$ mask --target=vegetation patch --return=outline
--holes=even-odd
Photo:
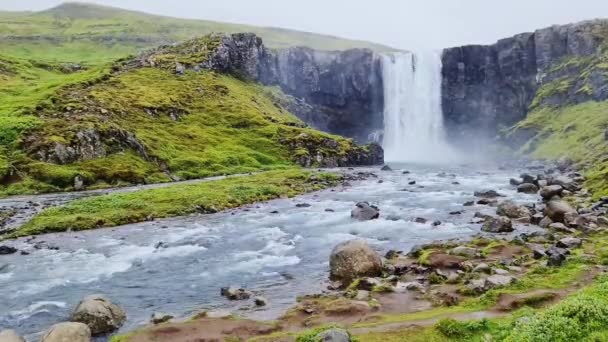
[[[116,193],[102,196],[76,200],[64,206],[47,209],[10,236],[15,237],[70,230],[83,230],[104,227],[109,227],[144,221],[154,218],[161,218],[198,213],[212,213],[227,209],[234,208],[247,204],[287,196],[291,197],[309,191],[318,190],[337,183],[338,175],[327,173],[313,173],[295,169],[291,170],[268,172],[249,176],[235,177],[214,181],[178,185],[162,188],[144,190],[128,193]]]

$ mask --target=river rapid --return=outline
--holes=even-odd
[[[153,312],[170,313],[178,317],[185,317],[204,310],[225,311],[257,319],[274,319],[295,303],[296,296],[321,292],[327,287],[329,253],[337,243],[356,238],[365,239],[382,254],[391,249],[407,251],[414,245],[452,238],[468,238],[480,232],[480,224],[470,223],[476,211],[494,215],[495,208],[477,205],[464,208],[463,203],[474,200],[474,190],[493,189],[518,202],[533,203],[536,196],[517,193],[508,180],[519,175],[521,170],[500,168],[493,166],[460,166],[446,167],[394,164],[392,172],[377,169],[356,169],[373,172],[379,177],[355,182],[350,186],[330,189],[289,199],[281,199],[211,215],[200,215],[160,220],[108,229],[45,235],[32,239],[25,238],[5,243],[31,254],[0,256],[0,328],[14,329],[30,338],[35,338],[50,325],[68,319],[70,312],[82,297],[96,293],[104,294],[123,307],[129,319],[121,331],[127,331],[147,323]],[[269,306],[256,309],[251,301],[231,302],[220,296],[220,288],[229,285],[243,287],[269,299]],[[365,222],[357,222],[350,218],[350,212],[357,201],[368,201],[381,209],[381,219]],[[0,205],[19,205],[19,201],[35,201],[35,196],[2,200]],[[74,196],[66,194],[53,197],[59,204]],[[428,218],[428,223],[415,223],[417,217]],[[521,232],[532,228],[518,226],[516,231]],[[431,224],[437,220],[443,223],[436,227]],[[455,211],[462,211],[461,215],[449,215]],[[296,207],[304,202],[310,207]]]

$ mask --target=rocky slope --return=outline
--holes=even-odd
[[[252,34],[214,35],[152,50],[136,58],[119,60],[109,68],[84,73],[72,83],[61,86],[32,103],[17,107],[5,118],[10,122],[28,118],[28,126],[17,125],[3,134],[3,189],[5,193],[75,189],[130,183],[149,183],[214,175],[283,168],[293,165],[330,167],[382,163],[382,149],[378,146],[357,147],[352,141],[311,129],[289,112],[297,101],[276,87],[270,88],[264,85],[281,85],[287,71],[276,53],[265,48],[260,38]],[[10,83],[15,76],[7,72],[6,79]]]
[[[507,128],[526,118],[529,113],[541,107],[559,107],[591,101],[602,101],[608,99],[608,88],[606,81],[605,47],[608,34],[608,20],[595,20],[562,26],[555,26],[501,40],[494,45],[484,46],[475,45],[446,49],[443,56],[443,106],[446,122],[453,137],[467,137],[484,135],[492,137],[503,128]],[[509,140],[518,146],[537,134],[532,130],[520,130]]]

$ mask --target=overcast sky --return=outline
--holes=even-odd
[[[435,48],[477,43],[490,43],[502,38],[554,24],[562,24],[594,18],[608,18],[608,0],[317,0],[105,0],[96,0],[92,2],[171,16],[223,21],[290,28],[378,42],[401,48],[431,47]],[[0,10],[40,10],[60,4],[62,0],[0,0]]]

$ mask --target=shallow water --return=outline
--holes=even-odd
[[[494,213],[495,209],[481,206],[463,207],[463,202],[474,200],[473,191],[492,188],[519,202],[535,202],[536,196],[517,194],[507,181],[520,173],[515,170],[500,170],[490,167],[475,172],[463,167],[442,168],[395,164],[393,172],[375,171],[379,178],[353,183],[351,187],[328,190],[291,199],[276,200],[228,212],[154,221],[111,229],[40,236],[33,240],[22,239],[9,243],[31,255],[0,256],[0,328],[11,328],[32,337],[52,324],[67,319],[71,310],[84,295],[103,293],[122,306],[128,313],[128,321],[123,331],[145,324],[153,312],[166,312],[185,317],[201,310],[226,310],[257,319],[275,319],[295,302],[296,296],[320,292],[327,286],[328,257],[335,244],[354,238],[364,238],[382,254],[390,249],[407,250],[414,245],[440,239],[469,237],[479,232],[480,225],[469,223],[476,211]],[[251,301],[229,302],[220,296],[220,288],[229,285],[242,286],[269,299],[270,306],[255,310]],[[368,201],[381,207],[381,218],[370,222],[356,222],[350,218],[350,211],[357,201]],[[42,240],[60,250],[34,249],[33,244]],[[414,223],[416,216],[430,219],[428,224]],[[310,203],[309,208],[296,208],[297,203]],[[436,228],[430,224],[438,219],[444,223]],[[387,220],[388,216],[400,216],[398,221]],[[457,210],[464,211],[462,215],[448,215]],[[401,170],[410,170],[411,174],[403,175]]]

